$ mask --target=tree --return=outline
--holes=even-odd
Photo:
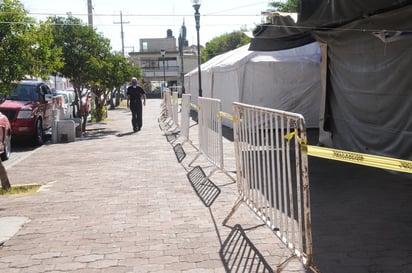
[[[50,17],[49,22],[53,24],[53,34],[57,45],[63,48],[64,67],[59,71],[63,76],[71,79],[77,96],[78,109],[82,109],[80,106],[80,90],[85,86],[92,86],[91,91],[95,94],[96,100],[96,121],[100,121],[102,117],[104,102],[114,87],[119,87],[131,78],[131,73],[135,73],[132,75],[138,77],[142,74],[139,69],[131,65],[121,53],[112,53],[109,39],[105,38],[100,34],[77,18],[70,16],[66,18],[60,17]],[[87,113],[79,113],[83,118],[83,127],[86,123]]]
[[[286,2],[274,1],[276,2],[271,2],[270,5],[275,8],[276,11],[281,12],[290,12],[288,13],[298,12],[298,0],[287,0]]]
[[[118,95],[120,91],[122,85],[127,82],[133,77],[141,78],[142,74],[140,68],[141,67],[134,66],[130,64],[121,52],[116,52],[108,56],[109,57],[107,61],[110,65],[110,69],[108,69],[102,72],[107,72],[107,76],[103,79],[102,83],[108,90],[106,97],[110,95],[111,108],[114,108],[115,106],[113,102],[113,97]]]
[[[0,5],[0,35],[0,58],[1,62],[0,71],[0,93],[7,94],[15,82],[22,79],[27,75],[38,77],[46,77],[51,71],[59,68],[62,64],[59,57],[60,49],[53,46],[54,42],[48,25],[41,23],[39,27],[33,18],[29,17],[27,12],[19,1],[15,0],[4,0]]]
[[[58,48],[52,46],[54,42],[49,29],[48,25],[42,24],[38,26],[33,18],[29,17],[27,12],[19,1],[15,0],[4,0],[0,2],[0,41],[0,93],[7,94],[13,88],[17,81],[21,80],[27,75],[38,77],[45,76],[53,70],[58,69],[61,65]],[[5,169],[0,160],[0,177],[2,188],[8,190],[11,186]]]
[[[211,41],[207,43],[205,47],[202,51],[202,61],[205,62],[210,59],[216,56],[229,51],[240,47],[250,42],[250,38],[241,31],[235,31],[231,33],[227,33],[212,39]]]
[[[86,86],[95,81],[98,74],[104,64],[104,58],[110,54],[110,41],[99,34],[92,28],[84,23],[79,19],[69,15],[67,18],[59,17],[51,17],[47,20],[53,25],[53,35],[57,45],[62,48],[62,55],[64,59],[64,65],[60,72],[64,77],[71,79],[76,95],[76,101],[79,111],[77,115],[83,117],[82,128],[84,132],[88,113],[84,112],[81,106],[81,92]]]

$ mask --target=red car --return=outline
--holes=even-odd
[[[0,112],[0,157],[2,161],[9,159],[11,152],[11,135],[12,135],[11,131],[11,127],[8,118]]]
[[[6,115],[10,122],[13,136],[28,136],[33,140],[36,145],[43,145],[45,133],[51,134],[53,101],[52,103],[52,93],[50,88],[46,83],[39,81],[21,81],[15,90],[13,90],[10,94],[0,105],[0,111],[5,115]]]

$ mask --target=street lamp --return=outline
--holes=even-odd
[[[161,94],[161,98],[163,98],[163,94],[165,86],[166,79],[165,72],[165,53],[166,53],[165,49],[161,49],[160,51],[161,57],[162,55],[163,65],[163,84]]]
[[[184,54],[184,50],[186,39],[186,29],[184,19],[180,30],[179,39],[179,50],[181,65],[181,75],[180,73],[181,81],[181,88],[182,94],[185,93],[184,80],[184,58],[183,60]]]
[[[202,97],[201,78],[201,65],[200,46],[200,39],[199,35],[200,25],[200,15],[199,10],[201,3],[201,1],[199,0],[192,0],[192,5],[195,10],[194,16],[195,16],[196,25],[197,35],[197,45],[198,65],[198,72],[199,88],[199,92],[198,96],[201,97]]]

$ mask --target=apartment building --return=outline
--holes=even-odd
[[[189,47],[186,41],[182,57],[180,54],[176,38],[173,35],[172,31],[169,29],[165,38],[142,38],[139,42],[139,52],[129,52],[129,58],[130,62],[137,66],[140,66],[142,71],[145,90],[148,95],[155,94],[159,94],[163,87],[166,87],[180,91],[184,80],[183,75],[196,68],[197,66],[197,53],[196,46]]]

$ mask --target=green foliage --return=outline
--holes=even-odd
[[[276,11],[281,12],[287,12],[291,13],[298,12],[298,0],[287,0],[286,2],[284,1],[279,1],[271,2],[270,5],[275,8]]]
[[[17,185],[13,186],[9,189],[5,190],[7,189],[0,188],[0,196],[5,195],[23,194],[27,194],[36,193],[39,189],[41,186],[42,185],[35,184],[32,184],[28,185]]]
[[[119,87],[130,80],[133,76],[141,78],[142,74],[139,67],[135,67],[127,61],[123,54],[111,52],[110,40],[104,37],[94,29],[73,16],[63,17],[49,17],[46,22],[36,22],[34,18],[29,17],[27,12],[18,0],[0,0],[0,63],[0,93],[6,93],[12,89],[12,85],[26,76],[32,76],[46,79],[51,74],[58,74],[70,79],[78,92],[82,86],[97,85],[99,90],[111,90],[115,87]]]
[[[132,66],[120,52],[111,53],[110,41],[77,18],[70,16],[66,18],[60,17],[50,17],[49,21],[53,26],[53,34],[57,45],[62,48],[62,52],[64,60],[64,65],[60,72],[63,76],[71,79],[74,89],[79,90],[82,85],[93,86],[92,91],[98,99],[96,116],[98,122],[101,115],[101,108],[108,95],[114,87],[119,87],[126,82],[128,82],[132,76],[141,77],[141,73],[140,68]]]
[[[97,34],[95,30],[83,23],[80,19],[70,16],[66,18],[60,17],[51,17],[47,20],[53,25],[53,34],[56,45],[62,48],[62,54],[64,61],[64,65],[60,72],[63,76],[71,79],[75,88],[79,89],[81,85],[90,82],[95,76],[95,69],[101,67],[101,58],[109,53],[110,51],[109,41]]]
[[[106,117],[107,117],[107,108],[105,107],[98,107],[100,108],[96,108],[91,111],[91,120],[94,122],[99,122],[105,119],[103,118]]]
[[[56,45],[52,33],[52,27],[50,23],[46,22],[40,22],[39,27],[35,29],[30,33],[32,36],[32,40],[35,41],[34,45],[31,47],[32,51],[31,53],[32,59],[29,69],[29,75],[34,75],[43,78],[48,78],[49,74],[58,71],[63,67],[62,56],[62,48]]]
[[[2,65],[0,67],[0,92],[6,95],[11,88],[14,82],[22,79],[27,75],[39,77],[47,75],[50,69],[58,69],[61,65],[59,54],[59,49],[52,46],[54,42],[48,26],[43,24],[37,25],[34,19],[28,16],[27,12],[19,1],[15,0],[5,0],[0,2],[0,40],[0,61]]]
[[[202,61],[205,62],[210,59],[216,56],[229,51],[240,47],[249,43],[251,39],[241,31],[235,31],[233,32],[224,34],[220,36],[214,38],[206,44],[206,47],[202,51]]]

